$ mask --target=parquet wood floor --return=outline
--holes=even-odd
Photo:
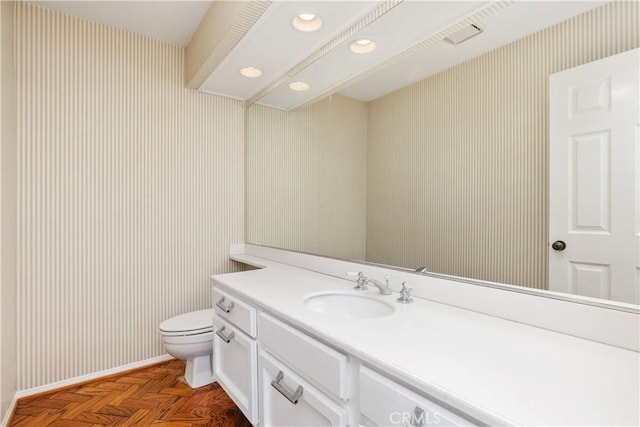
[[[236,427],[252,426],[249,422],[217,383],[196,389],[191,389],[184,380],[183,376],[185,365],[183,361],[172,360],[167,362],[138,370],[112,376],[19,400],[9,425],[13,427],[39,427],[43,426],[68,427],[112,426],[140,426],[169,427],[213,426]]]

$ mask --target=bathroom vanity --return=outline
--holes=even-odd
[[[637,352],[417,297],[412,304],[397,303],[398,292],[383,296],[374,286],[362,291],[352,290],[355,282],[265,259],[243,256],[242,261],[262,268],[245,272],[213,276],[213,303],[215,308],[214,371],[216,379],[254,425],[361,425],[374,426],[397,425],[637,425],[640,421],[640,358]],[[392,280],[392,288],[397,291],[400,284]]]

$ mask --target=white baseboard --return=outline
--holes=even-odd
[[[79,376],[32,388],[24,390],[20,390],[16,392],[2,421],[0,427],[7,427],[10,419],[13,414],[18,399],[34,395],[51,391],[56,389],[70,386],[112,375],[128,371],[171,360],[173,357],[167,354],[155,357],[117,367]]]
[[[1,423],[0,422],[0,427],[5,427],[9,425],[10,418],[11,418],[14,412],[17,403],[17,399],[14,394],[14,396],[8,407],[4,417]]]

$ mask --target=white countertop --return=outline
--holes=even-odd
[[[319,292],[352,290],[353,282],[265,260],[253,260],[265,269],[214,276],[215,284],[231,292],[342,350],[487,424],[544,425],[640,425],[640,353],[578,338],[418,298],[410,305],[395,303],[396,296],[381,296],[374,286],[365,291],[354,291],[378,298],[395,306],[395,312],[388,316],[370,319],[346,319],[320,314],[306,308],[303,303],[306,296]]]

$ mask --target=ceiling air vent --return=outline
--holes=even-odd
[[[480,26],[475,24],[471,24],[470,26],[455,33],[444,39],[447,40],[455,45],[457,45],[483,32],[483,30]]]

